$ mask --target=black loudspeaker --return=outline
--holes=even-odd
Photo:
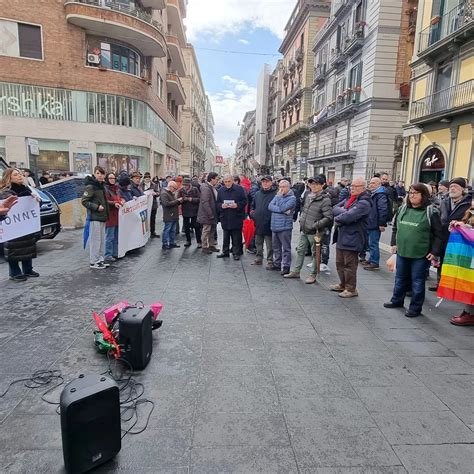
[[[82,473],[96,467],[113,458],[121,450],[121,429],[119,389],[115,381],[108,377],[99,375],[80,375],[78,379],[74,380],[65,386],[60,396],[60,405],[62,440],[64,460],[66,471],[70,473]]]
[[[153,348],[152,341],[152,335],[153,313],[149,308],[142,308],[128,307],[119,316],[119,342],[121,353],[121,357],[127,361],[131,366],[133,370],[141,370],[146,367],[151,357]]]

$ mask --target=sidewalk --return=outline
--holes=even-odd
[[[460,305],[445,301],[436,309],[436,296],[428,292],[423,317],[408,320],[401,310],[386,310],[381,305],[390,298],[394,277],[383,268],[378,272],[359,271],[359,297],[343,301],[327,288],[337,280],[334,264],[335,246],[331,246],[331,274],[321,276],[318,285],[305,285],[303,281],[285,280],[278,274],[250,265],[254,255],[246,254],[239,262],[205,255],[194,247],[162,251],[160,238],[101,273],[89,269],[80,231],[62,232],[54,241],[40,243],[40,254],[34,267],[43,276],[22,285],[5,280],[6,263],[0,263],[2,302],[0,313],[0,392],[6,389],[8,382],[39,369],[59,368],[67,381],[83,372],[104,372],[108,362],[93,349],[91,310],[100,310],[121,299],[164,302],[163,328],[154,334],[154,352],[149,366],[137,378],[145,384],[146,396],[156,404],[147,430],[142,435],[124,437],[121,454],[98,472],[162,473],[265,472],[347,473],[473,472],[474,448],[474,327],[459,328],[449,324],[449,317],[460,310]],[[2,472],[62,472],[61,434],[56,407],[41,402],[41,390],[28,390],[18,383],[0,402],[0,462]],[[59,399],[59,389],[48,398]]]

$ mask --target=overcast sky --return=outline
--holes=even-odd
[[[199,49],[206,48],[230,51],[269,53],[277,54],[283,35],[283,29],[296,3],[294,0],[189,0],[187,17],[185,21],[188,39],[195,47],[206,91],[210,98],[216,124],[215,131],[215,140],[225,157],[235,152],[235,145],[239,132],[238,122],[242,119],[246,111],[254,109],[256,104],[256,87],[259,73],[265,62],[274,66],[279,56],[264,56],[226,53]]]

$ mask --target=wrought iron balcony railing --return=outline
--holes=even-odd
[[[471,107],[474,103],[474,79],[472,79],[432,94],[412,103],[410,120],[418,120],[435,115],[445,115],[454,114],[460,110]]]
[[[435,17],[431,20],[431,24],[420,32],[418,53],[421,53],[443,39],[448,37],[464,27],[469,23],[473,24],[473,8],[471,0],[460,0],[458,5],[444,15]]]

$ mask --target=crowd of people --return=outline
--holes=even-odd
[[[90,253],[90,268],[102,270],[118,259],[118,210],[123,204],[150,192],[153,200],[150,224],[151,238],[160,238],[156,230],[157,209],[162,206],[163,231],[161,236],[163,251],[178,248],[177,237],[181,230],[185,237],[184,247],[191,247],[193,239],[204,254],[217,254],[217,258],[240,260],[245,248],[255,255],[252,265],[262,265],[264,260],[268,271],[277,271],[286,279],[299,279],[306,257],[311,255],[310,272],[304,283],[315,284],[319,273],[328,271],[331,243],[336,245],[335,261],[339,282],[329,288],[343,298],[358,297],[357,274],[360,265],[365,271],[375,272],[380,269],[380,241],[382,233],[391,225],[391,250],[396,259],[396,272],[392,298],[384,308],[404,307],[405,298],[411,298],[405,317],[421,316],[430,266],[437,268],[437,282],[428,289],[437,292],[451,230],[459,227],[472,228],[474,221],[473,195],[466,180],[461,177],[435,184],[414,183],[407,188],[402,181],[395,184],[386,173],[377,173],[367,182],[364,178],[341,179],[336,187],[321,174],[292,185],[289,178],[277,179],[269,175],[250,179],[244,176],[220,176],[213,172],[201,177],[168,176],[164,179],[152,178],[150,173],[108,173],[98,165],[92,175],[86,178],[82,204],[88,210]],[[14,173],[5,173],[0,188],[0,199],[8,198],[0,206],[1,214],[12,205],[12,197],[23,195],[24,189],[16,189]],[[7,257],[11,262],[10,277],[17,280],[34,276],[30,259],[23,261],[23,273],[8,253],[14,244],[7,243]],[[474,325],[474,306],[468,303],[461,314],[451,318],[451,323],[458,325]],[[292,263],[292,236],[296,220],[299,221],[299,236],[296,248],[296,260]],[[223,232],[222,248],[217,247],[217,226],[219,222]],[[469,294],[474,294],[474,280],[470,280]]]

